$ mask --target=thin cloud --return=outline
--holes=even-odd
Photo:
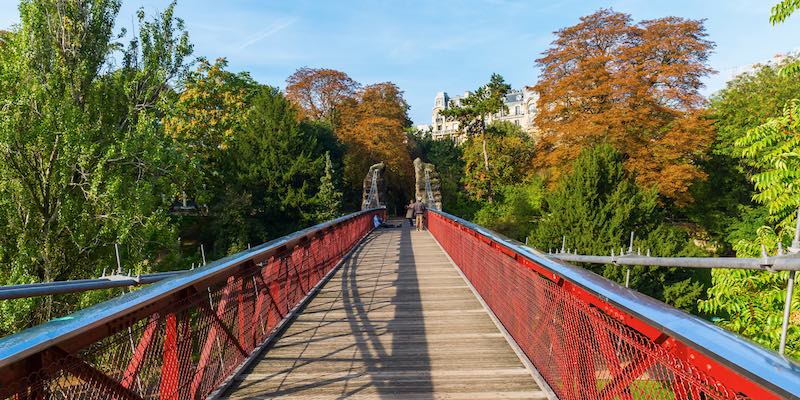
[[[263,30],[240,45],[237,50],[240,51],[283,30],[287,28],[296,22],[296,18],[285,18],[275,22],[270,26]]]

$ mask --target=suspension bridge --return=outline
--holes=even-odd
[[[0,399],[266,399],[271,398],[340,399],[779,399],[800,397],[800,367],[786,358],[690,315],[561,260],[570,254],[547,255],[430,206],[426,213],[427,231],[415,232],[408,228],[374,228],[373,216],[387,217],[376,188],[377,172],[373,176],[364,210],[292,234],[186,272],[151,276],[143,288],[0,340]],[[429,177],[426,172],[427,204],[432,205]]]

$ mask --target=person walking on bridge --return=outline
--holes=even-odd
[[[416,231],[420,231],[424,230],[423,221],[425,211],[427,207],[421,200],[419,197],[414,204],[413,208],[416,219]]]
[[[405,218],[406,218],[408,222],[410,227],[415,225],[414,224],[414,207],[415,203],[414,199],[411,199],[406,207],[406,211]]]

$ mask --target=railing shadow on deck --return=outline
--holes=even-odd
[[[396,246],[390,242],[386,249],[383,267],[391,266],[391,262],[387,262],[386,257],[393,246],[397,251],[397,277],[391,286],[396,288],[394,296],[389,300],[375,297],[375,288],[366,290],[358,288],[357,269],[351,263],[343,273],[342,289],[347,319],[353,332],[358,338],[355,343],[366,364],[367,372],[371,377],[371,383],[341,394],[345,396],[355,394],[364,388],[374,386],[381,395],[395,395],[413,388],[416,399],[422,400],[421,393],[432,393],[431,367],[425,339],[425,328],[422,313],[422,304],[410,229],[404,225],[400,230],[400,239]],[[368,312],[376,307],[394,306],[394,319],[387,321],[371,319]],[[414,373],[413,383],[393,378],[387,378],[383,372],[399,370]],[[419,321],[409,330],[407,315],[419,314]],[[381,340],[381,336],[391,337],[391,349],[387,350]],[[416,343],[412,359],[404,348],[411,343]],[[376,278],[376,285],[383,284]],[[385,273],[382,267],[378,275]],[[364,295],[372,296],[368,301]]]
[[[341,277],[341,294],[325,303],[309,302],[306,308],[313,304],[334,306],[341,298],[341,309],[345,314],[344,318],[330,319],[323,313],[323,321],[311,328],[290,334],[286,333],[273,343],[274,348],[281,347],[281,339],[315,331],[311,337],[302,342],[306,346],[318,342],[349,336],[353,336],[353,341],[342,344],[323,355],[307,359],[297,359],[291,366],[267,375],[260,379],[274,379],[284,374],[284,379],[276,391],[260,394],[274,396],[303,394],[303,392],[328,386],[344,385],[337,394],[340,398],[356,395],[368,388],[373,388],[378,396],[396,398],[399,393],[413,392],[415,400],[433,399],[424,393],[432,393],[431,363],[425,338],[425,327],[422,315],[422,303],[410,229],[404,225],[402,229],[379,230],[370,234],[359,247],[354,250],[337,275]],[[338,368],[329,378],[286,382],[286,378],[294,371],[311,363],[327,361],[350,364],[346,367]],[[365,282],[375,282],[375,287],[359,287],[359,265],[367,259],[372,259],[382,257],[383,263],[374,279],[365,279]],[[316,331],[327,325],[345,321],[349,324],[350,330],[347,334],[328,334],[317,338]],[[369,316],[369,311],[394,308],[394,316],[390,319]],[[258,381],[240,381],[228,391],[244,390],[251,385],[256,385]],[[379,277],[394,273],[395,262],[397,270],[397,279],[388,286]],[[375,289],[396,287],[394,295],[382,295]],[[391,374],[399,370],[409,375],[399,379]],[[407,349],[410,344],[414,346],[413,355],[409,355]],[[391,236],[399,233],[400,238],[396,243]],[[355,369],[363,363],[364,370]],[[384,247],[381,240],[389,241]],[[386,345],[389,337],[392,345]],[[383,254],[375,254],[382,249]],[[392,259],[396,253],[397,260]]]

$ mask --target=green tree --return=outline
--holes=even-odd
[[[797,60],[797,56],[792,56],[776,64],[761,65],[751,72],[741,74],[728,82],[725,88],[712,96],[710,106],[710,117],[716,129],[716,137],[709,156],[701,163],[709,178],[692,186],[692,195],[697,201],[686,209],[686,215],[708,233],[708,238],[717,248],[717,254],[733,255],[733,245],[741,239],[752,240],[756,235],[758,227],[764,225],[766,221],[754,225],[750,218],[754,209],[763,207],[752,201],[754,189],[747,176],[755,171],[750,163],[740,158],[741,150],[734,143],[745,136],[748,130],[755,128],[768,119],[782,115],[785,103],[800,93],[800,81],[780,73],[781,69]],[[736,240],[729,241],[733,232],[737,232]],[[746,227],[749,231],[749,235],[742,236]]]
[[[485,200],[492,204],[492,187],[497,186],[509,185],[522,182],[530,172],[533,161],[534,151],[534,144],[532,138],[517,125],[507,122],[494,122],[485,128],[486,136],[479,140],[475,137],[467,140],[463,145],[464,174],[463,181],[465,189],[476,201]],[[486,169],[484,164],[486,151],[492,153],[492,165],[490,169]]]
[[[215,244],[215,252],[228,253],[241,250],[249,243],[260,243],[297,230],[314,223],[317,207],[315,196],[320,178],[324,174],[325,154],[312,130],[304,129],[297,117],[297,110],[275,87],[261,87],[253,97],[240,131],[232,140],[230,150],[237,157],[230,157],[226,172],[228,184],[225,189],[226,202],[217,203],[209,210],[216,220],[213,224],[218,240]]]
[[[143,11],[138,12],[139,30],[127,47],[114,41],[113,27],[120,5],[117,0],[70,1],[26,0],[19,5],[21,22],[12,34],[4,36],[0,52],[0,249],[0,278],[5,284],[80,278],[96,275],[113,261],[113,243],[120,243],[125,250],[125,267],[141,272],[152,269],[161,252],[174,247],[178,240],[165,212],[176,187],[179,154],[164,134],[160,120],[171,96],[170,82],[185,73],[185,60],[192,50],[182,22],[173,15],[174,3],[153,20],[146,20]],[[31,313],[23,318],[17,313],[7,325],[17,328],[49,319],[54,313],[71,310],[76,305],[73,297],[59,304],[50,299],[26,301]],[[121,53],[122,65],[116,69],[111,62],[113,52]]]
[[[325,152],[325,170],[324,174],[320,179],[320,185],[316,197],[317,209],[315,217],[317,222],[321,222],[333,219],[341,215],[342,193],[336,187],[334,180],[334,171],[330,156],[330,152]]]
[[[461,101],[460,105],[452,104],[441,114],[446,118],[450,118],[458,121],[459,129],[470,137],[478,136],[482,147],[481,152],[483,159],[483,168],[486,175],[490,175],[489,151],[487,147],[487,118],[501,111],[507,111],[504,104],[503,99],[511,88],[500,74],[492,74],[489,83],[480,87]],[[491,186],[492,182],[487,180],[485,198],[492,203],[492,193]]]
[[[226,70],[228,63],[224,58],[217,59],[213,64],[203,58],[199,58],[197,69],[187,74],[181,83],[181,90],[164,121],[165,131],[175,140],[186,160],[183,166],[192,179],[186,181],[188,186],[183,188],[187,196],[202,204],[225,201],[222,191],[224,186],[226,161],[230,156],[229,148],[236,135],[242,128],[251,97],[258,89],[258,85],[247,72],[233,73]]]
[[[691,242],[685,231],[665,223],[665,212],[659,207],[657,192],[653,189],[643,190],[625,173],[623,156],[608,145],[599,145],[582,151],[573,165],[572,172],[562,177],[553,191],[545,195],[542,216],[531,234],[532,243],[541,250],[560,248],[564,237],[568,248],[576,250],[583,254],[608,255],[614,250],[619,255],[620,249],[628,247],[630,232],[638,232],[640,238],[634,244],[635,248],[650,249],[652,256],[694,256],[702,254]],[[670,268],[634,267],[631,273],[631,287],[651,296],[666,301],[675,306],[691,311],[695,309],[697,300],[702,297],[707,278],[700,272]],[[591,270],[617,282],[624,282],[624,268],[612,265],[599,266],[588,266]]]
[[[747,207],[742,215],[742,220],[729,235],[737,255],[741,257],[760,257],[762,247],[774,255],[779,243],[787,245],[793,236],[797,216],[796,211],[800,205],[800,178],[796,175],[800,167],[800,102],[797,98],[800,61],[795,57],[780,65],[780,70],[762,68],[757,77],[767,76],[771,84],[759,92],[765,92],[764,110],[754,112],[746,133],[735,136],[731,152],[739,157],[755,187],[753,198],[762,207]],[[713,285],[708,291],[709,300],[700,303],[701,310],[715,315],[720,325],[773,349],[778,349],[789,272],[775,273],[739,270],[713,270],[712,275]],[[786,354],[795,358],[800,357],[800,330],[795,322],[800,311],[800,304],[796,296],[790,300],[790,321],[787,336]],[[783,23],[800,4],[795,0],[785,0],[773,7],[770,21],[774,24]]]
[[[500,186],[497,187],[495,203],[487,203],[475,213],[474,222],[478,224],[489,228],[519,241],[524,241],[536,225],[537,220],[541,217],[541,210],[546,192],[543,181],[535,176],[524,182]]]

